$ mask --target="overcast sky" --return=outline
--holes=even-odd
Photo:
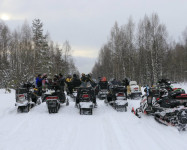
[[[93,66],[97,57],[99,50],[102,46],[107,41],[107,37],[109,37],[110,31],[116,20],[119,25],[126,24],[130,15],[136,23],[137,22],[144,17],[146,13],[149,17],[154,11],[159,15],[161,23],[165,23],[170,36],[177,40],[187,25],[187,0],[0,0],[0,18],[4,20],[12,29],[22,25],[25,19],[31,24],[33,19],[38,18],[42,20],[45,29],[49,31],[52,40],[61,44],[66,40],[68,40],[72,47],[76,65],[81,73],[83,72],[87,73],[91,72]]]

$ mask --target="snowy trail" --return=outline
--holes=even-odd
[[[132,107],[133,106],[138,108],[140,100],[128,100],[129,103],[128,112],[117,112],[110,106],[106,106],[103,100],[97,100],[99,107],[93,110],[93,115],[80,115],[78,109],[74,107],[74,102],[70,99],[70,106],[61,105],[58,114],[48,114],[47,108],[45,103],[35,107],[28,113],[17,113],[15,105],[15,97],[14,93],[8,94],[4,94],[0,91],[0,100],[2,104],[0,107],[0,150],[63,150],[116,150],[148,150],[152,149],[159,150],[184,150],[187,146],[187,132],[178,132],[176,128],[164,126],[158,123],[151,116],[144,116],[140,119],[130,112]]]

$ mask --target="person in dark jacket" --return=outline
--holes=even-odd
[[[123,81],[122,79],[122,85],[127,87],[129,85],[129,81],[126,77]]]
[[[72,81],[72,84],[73,88],[78,87],[81,85],[81,81],[80,80],[76,74],[73,74],[73,77],[71,83]]]
[[[36,87],[38,90],[38,95],[41,96],[42,94],[42,79],[41,74],[37,74],[39,75],[36,77]]]
[[[60,89],[63,93],[64,92],[65,80],[65,79],[61,73],[59,75],[59,83]]]
[[[81,81],[80,80],[76,74],[73,74],[73,77],[69,85],[69,93],[72,94],[73,94],[73,90],[75,87],[79,87],[81,85]]]
[[[122,80],[122,86],[126,87],[125,88],[125,93],[127,99],[127,86],[129,86],[129,80],[126,78]]]
[[[118,85],[118,81],[114,78],[111,82],[112,85]]]
[[[39,75],[36,77],[36,87],[38,88],[42,86],[42,81],[41,74],[37,74]]]
[[[106,78],[107,77],[102,77],[98,84],[99,85],[99,89],[108,89],[108,82]]]
[[[81,78],[81,84],[82,82],[81,86],[83,87],[87,87],[87,78],[85,74],[83,72]]]

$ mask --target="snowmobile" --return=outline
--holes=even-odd
[[[60,108],[60,104],[62,103],[66,103],[66,106],[69,105],[69,101],[70,100],[66,99],[65,93],[55,86],[54,88],[51,88],[47,90],[46,91],[43,95],[44,95],[43,98],[43,102],[45,101],[47,105],[48,109],[48,112],[51,113],[58,113],[58,111]]]
[[[58,111],[60,107],[60,101],[58,96],[54,96],[50,95],[52,96],[47,96],[46,99],[46,103],[48,108],[48,112],[51,113],[58,113]]]
[[[181,106],[180,107],[180,103],[174,99],[169,98],[167,94],[167,90],[166,89],[162,90],[164,89],[161,90],[165,92],[166,93],[162,93],[162,96],[161,94],[160,98],[153,97],[152,94],[144,94],[146,95],[142,96],[142,99],[140,103],[140,107],[135,110],[132,107],[132,111],[137,117],[141,118],[141,114],[143,113],[145,114],[154,116],[155,120],[163,124],[168,125],[176,126],[177,127],[179,131],[184,130],[186,129],[187,125],[187,107]]]
[[[106,77],[104,77],[100,78],[100,79],[97,86],[97,92],[98,90],[97,94],[99,99],[101,100],[106,99],[108,93],[108,89],[109,85],[108,87],[108,82]]]
[[[40,100],[37,95],[37,89],[33,88],[33,84],[29,83],[26,83],[21,86],[21,87],[16,89],[16,101],[15,106],[18,106],[17,111],[20,112],[29,112],[31,108],[32,108],[37,104],[39,105],[41,103]]]
[[[160,89],[159,92],[159,96],[157,95],[155,96],[154,90],[153,92],[151,87],[150,89],[148,86],[144,89],[145,95],[143,95],[141,100],[140,103],[140,107],[136,109],[136,112],[133,107],[132,110],[132,112],[134,112],[136,116],[141,117],[140,113],[155,115],[153,114],[158,111],[162,111],[164,107],[165,108],[173,108],[179,106],[179,101],[178,103],[175,99],[169,98],[168,93],[169,92],[165,89]]]
[[[186,92],[182,89],[177,89],[175,90],[170,92],[169,94],[171,98],[177,100],[175,101],[179,102],[180,106],[181,105],[187,106],[187,94],[184,93]]]
[[[101,100],[106,99],[108,92],[108,85],[107,81],[105,82],[103,82],[98,85],[98,90],[99,90],[98,94],[98,98]]]
[[[98,93],[98,98],[101,100],[106,99],[108,93],[108,89],[100,89]]]
[[[87,114],[92,115],[93,113],[93,108],[95,107],[96,103],[96,98],[94,93],[94,89],[93,91],[92,87],[81,87],[79,88],[78,88],[76,100],[76,105],[79,109],[80,111],[80,115],[85,114]]]
[[[137,82],[135,81],[130,81],[129,86],[127,86],[127,91],[128,97],[132,99],[136,99],[141,98],[142,92],[141,93],[141,88],[138,84],[137,86]]]
[[[126,90],[124,86],[114,86],[110,88],[110,92],[108,93],[107,98],[105,101],[105,103],[109,104],[108,103],[112,106],[112,107],[118,111],[124,112],[122,111],[125,111],[126,113],[128,104],[127,99],[125,95],[125,90]]]
[[[171,86],[171,82],[167,79],[161,79],[157,82],[159,83],[157,88],[162,89],[164,88],[165,89],[168,91],[168,95],[170,99],[172,99],[176,100],[179,104],[180,105],[182,105],[187,106],[187,94],[185,94],[185,90],[180,88],[172,88]]]

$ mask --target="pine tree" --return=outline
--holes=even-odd
[[[34,58],[33,75],[35,75],[43,72],[48,73],[49,71],[50,66],[49,59],[49,48],[47,38],[48,40],[48,35],[46,34],[45,36],[43,33],[43,24],[40,19],[34,19],[32,25],[33,36],[34,48]]]

